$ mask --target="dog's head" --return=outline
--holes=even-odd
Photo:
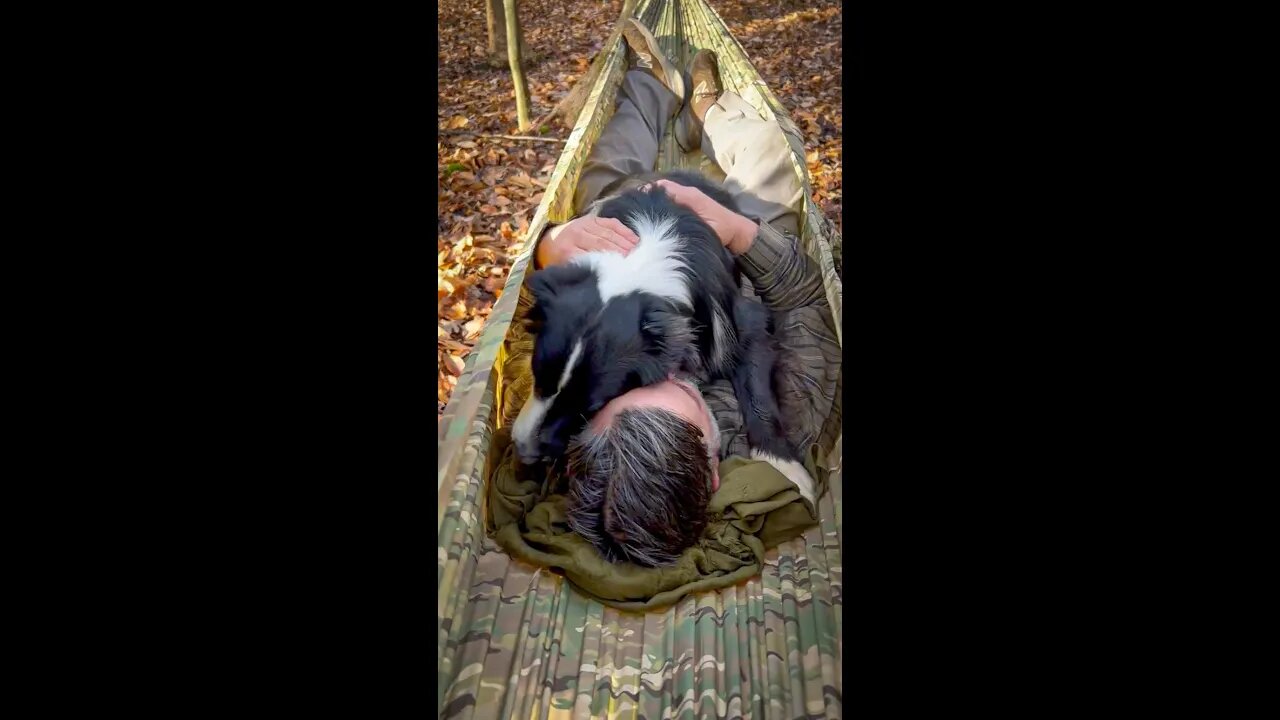
[[[599,314],[602,304],[593,273],[587,267],[569,264],[541,270],[530,275],[529,286],[534,301],[526,321],[535,338],[532,360],[533,390],[513,425],[512,436],[522,461],[531,463],[545,457],[556,458],[564,452],[570,438],[585,422],[584,414],[590,374],[583,369],[593,361],[587,330],[594,318]]]
[[[570,439],[609,401],[631,389],[660,381],[676,370],[685,358],[695,354],[689,318],[668,301],[640,291],[602,301],[593,270],[586,265],[570,264],[541,270],[530,277],[529,286],[535,301],[527,319],[535,338],[532,360],[533,391],[513,425],[512,436],[522,461],[530,464],[544,458],[557,458],[564,454]]]

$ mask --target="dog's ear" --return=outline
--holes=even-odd
[[[536,304],[554,304],[557,297],[570,287],[575,286],[591,278],[592,274],[589,268],[575,264],[552,266],[533,273],[527,282]]]
[[[640,332],[645,339],[654,343],[662,343],[667,335],[667,329],[674,323],[675,315],[664,308],[656,307],[645,308],[640,319]]]
[[[646,339],[648,347],[660,350],[688,344],[694,342],[690,319],[664,300],[647,301],[641,313],[639,333]]]
[[[639,332],[644,341],[645,353],[631,370],[634,379],[640,386],[646,386],[663,380],[680,365],[687,354],[695,352],[691,320],[666,300],[647,297],[641,312]]]
[[[532,273],[529,279],[528,286],[533,297],[535,306],[553,302],[558,286],[551,268]]]
[[[663,357],[658,355],[648,355],[638,360],[633,368],[631,368],[629,382],[632,387],[645,387],[665,380],[676,369],[674,366],[670,367],[663,361]]]

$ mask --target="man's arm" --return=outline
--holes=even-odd
[[[537,242],[534,258],[536,269],[564,263],[578,253],[594,251],[611,251],[627,255],[638,243],[638,239],[632,231],[617,219],[589,215],[576,218],[565,224],[547,228]]]
[[[656,183],[664,188],[676,202],[690,208],[716,232],[724,245],[737,259],[739,266],[751,281],[762,301],[773,310],[784,311],[807,307],[826,307],[827,301],[819,267],[811,258],[799,249],[797,241],[765,223],[757,223],[724,207],[697,189],[662,180]]]
[[[815,261],[799,249],[797,240],[782,233],[766,223],[760,223],[745,250],[735,253],[739,266],[752,283],[762,301],[773,310],[791,310],[804,307],[826,307],[827,299],[819,267]]]

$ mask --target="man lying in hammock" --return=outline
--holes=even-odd
[[[807,450],[816,443],[825,455],[839,433],[840,418],[831,416],[841,362],[839,345],[818,265],[797,247],[803,189],[792,164],[792,142],[803,153],[802,146],[738,95],[722,91],[716,58],[708,49],[696,53],[689,70],[694,90],[685,105],[685,77],[662,53],[649,30],[632,18],[623,30],[630,64],[619,90],[616,111],[591,150],[575,192],[575,207],[580,214],[624,181],[653,171],[666,124],[679,113],[677,140],[687,152],[701,147],[726,173],[725,187],[742,211],[735,214],[697,189],[659,181],[673,200],[698,214],[718,235],[775,319],[775,336],[792,354],[790,382],[776,389],[792,446]],[[696,387],[684,381],[669,380],[628,392],[606,405],[569,447],[569,466],[574,486],[569,494],[568,521],[575,532],[591,540],[604,557],[653,567],[670,563],[701,536],[707,524],[705,508],[718,483],[717,466],[721,457],[749,454],[733,386],[726,379]],[[544,232],[535,251],[538,268],[564,263],[579,253],[604,250],[629,253],[639,240],[623,223],[587,214]],[[816,511],[814,488],[803,477],[791,479]],[[656,522],[636,522],[639,517],[663,518]]]

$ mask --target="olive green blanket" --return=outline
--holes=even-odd
[[[661,568],[647,568],[628,563],[609,563],[589,542],[570,530],[565,515],[565,480],[538,473],[515,459],[509,428],[498,429],[489,455],[491,462],[486,504],[488,526],[497,543],[512,557],[559,571],[583,593],[616,608],[643,612],[664,607],[691,593],[725,587],[747,580],[761,571],[766,549],[797,536],[818,522],[817,508],[804,499],[788,479],[769,464],[736,456],[727,457],[719,466],[720,486],[708,502],[709,523],[700,542],[686,550],[674,565]],[[806,463],[819,498],[826,492],[828,472],[820,463],[816,447],[810,450]]]

